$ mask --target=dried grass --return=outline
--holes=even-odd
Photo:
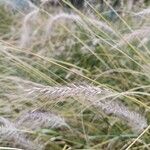
[[[25,16],[24,20],[23,21],[23,25],[21,31],[21,38],[19,43],[21,48],[23,48],[27,47],[31,44],[33,36],[33,34],[32,36],[33,32],[32,28],[33,24],[37,19],[39,11],[40,10],[36,9],[34,10]]]
[[[95,20],[97,19],[90,18],[85,16],[85,18],[83,18],[76,14],[60,13],[61,14],[54,15],[50,18],[47,24],[47,28],[46,32],[49,36],[51,32],[53,27],[56,22],[60,22],[62,20],[74,21],[75,22],[82,26],[86,29],[87,28],[87,24],[90,25],[92,25],[96,27],[101,30],[103,29],[111,33],[114,33],[113,29],[110,27],[105,23],[101,21]]]
[[[127,34],[126,34],[121,38],[123,39],[119,41],[118,44],[117,44],[112,48],[116,48],[122,46],[127,45],[127,43],[130,43],[136,40],[137,39],[143,39],[147,37],[147,39],[150,35],[150,27],[142,27],[144,28],[138,29],[136,30],[131,33]]]
[[[21,127],[25,127],[29,129],[35,130],[43,128],[56,128],[69,127],[65,121],[64,118],[61,117],[53,113],[43,111],[35,110],[33,111],[29,111],[25,113],[24,113],[18,118],[16,122],[17,126]]]
[[[147,126],[147,122],[144,116],[132,110],[131,110],[127,107],[117,98],[120,94],[109,90],[106,88],[87,85],[73,85],[53,87],[51,86],[43,86],[45,85],[35,83],[27,80],[23,80],[19,78],[7,77],[6,79],[14,83],[18,86],[18,91],[20,88],[20,98],[21,96],[26,100],[31,100],[32,98],[32,103],[34,103],[38,100],[40,100],[42,104],[43,103],[56,103],[62,101],[66,101],[66,99],[70,97],[73,98],[77,98],[77,100],[87,107],[91,106],[96,109],[102,111],[108,115],[112,114],[113,115],[125,121],[136,133],[140,132]],[[20,125],[27,120],[30,120],[30,121],[28,121],[27,126],[29,126],[31,120],[33,120],[34,121],[35,119],[35,125],[33,121],[33,128],[35,127],[37,128],[42,126],[43,124],[43,127],[53,127],[61,125],[67,126],[63,119],[50,113],[37,111],[33,112],[28,112],[23,115],[18,123]],[[58,119],[58,123],[54,121],[53,117]],[[32,124],[31,127],[32,129]]]
[[[14,146],[19,146],[20,148],[24,148],[30,150],[36,150],[40,148],[39,145],[35,145],[35,143],[28,140],[23,133],[20,133],[22,132],[18,130],[20,129],[17,129],[14,123],[12,123],[8,120],[2,117],[0,117],[0,140],[1,140],[5,142],[7,142]]]
[[[60,100],[70,97],[78,97],[80,102],[84,103],[82,104],[86,104],[88,103],[89,105],[94,107],[103,111],[107,114],[112,114],[120,118],[129,124],[129,126],[131,126],[135,132],[141,132],[146,126],[147,128],[147,122],[144,116],[143,116],[136,112],[130,110],[126,107],[120,102],[118,100],[114,100],[112,99],[113,97],[119,95],[116,93],[114,93],[105,88],[92,86],[86,85],[88,86],[77,85],[79,86],[74,85],[72,86],[52,87],[38,88],[40,87],[32,87],[34,88],[28,90],[28,94],[27,95],[33,98],[34,97],[35,99],[39,98],[45,101],[50,100],[55,100],[62,99]]]

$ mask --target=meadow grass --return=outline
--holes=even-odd
[[[8,5],[0,6],[0,149],[55,150],[98,150],[103,149],[110,150],[127,150],[131,149],[136,150],[146,150],[150,149],[150,68],[150,27],[149,8],[146,4],[140,7],[136,3],[132,8],[123,2],[121,5],[121,12],[115,10],[108,2],[104,0],[106,7],[103,12],[99,11],[96,6],[87,1],[85,9],[78,10],[67,1],[61,0],[71,8],[55,7],[49,6],[49,9],[43,4],[38,7],[34,6],[30,12],[24,11],[8,10]],[[109,11],[115,15],[115,17],[110,17]]]

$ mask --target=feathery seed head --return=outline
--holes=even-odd
[[[50,87],[36,88],[30,89],[28,95],[32,96],[36,94],[35,98],[40,98],[45,100],[64,99],[70,97],[78,97],[84,104],[87,103],[97,109],[101,109],[103,111],[107,114],[112,114],[128,123],[133,129],[133,130],[137,132],[141,132],[147,125],[147,121],[146,121],[145,117],[144,117],[138,113],[134,112],[130,110],[119,101],[117,100],[113,100],[112,98],[118,93],[115,93],[105,88],[102,88],[93,86],[73,85],[74,86]]]
[[[17,120],[17,126],[22,127],[24,127],[35,130],[33,129],[48,128],[54,128],[69,127],[65,121],[64,119],[59,116],[52,113],[36,110],[34,111],[29,111],[21,115]]]

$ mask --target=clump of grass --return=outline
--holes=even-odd
[[[115,34],[113,29],[105,23],[103,21],[99,21],[93,18],[84,17],[84,18],[79,15],[75,14],[72,13],[72,14],[62,12],[56,15],[50,16],[47,22],[45,20],[45,25],[43,26],[44,25],[40,26],[43,28],[36,27],[38,28],[34,29],[34,25],[38,22],[40,14],[40,13],[39,9],[34,9],[34,10],[27,14],[23,20],[21,33],[20,46],[22,48],[29,47],[38,34],[37,33],[43,32],[41,36],[44,35],[43,39],[44,38],[47,41],[52,34],[53,28],[58,22],[63,26],[64,26],[62,22],[63,21],[66,23],[71,21],[82,27],[89,32],[89,28],[92,27],[96,28],[95,27],[99,30],[104,30],[112,34]],[[73,25],[75,25],[74,23]]]
[[[121,7],[126,6],[120,12],[109,6],[108,0],[103,2],[107,5],[106,10],[110,9],[108,14],[116,16],[115,21],[111,15],[109,19],[105,18],[105,12],[100,13],[94,4],[86,3],[86,9],[91,8],[87,13],[87,10],[80,11],[75,8],[69,3],[65,1],[64,3],[69,5],[69,9],[61,11],[57,14],[54,8],[47,12],[41,4],[40,8],[35,8],[27,14],[20,14],[15,12],[13,32],[4,33],[0,41],[0,115],[17,121],[12,122],[8,121],[8,126],[2,123],[0,134],[5,138],[1,138],[2,142],[2,146],[10,146],[20,148],[29,149],[23,141],[24,139],[29,146],[36,145],[40,149],[70,149],[124,149],[133,146],[133,149],[143,149],[148,148],[149,144],[149,100],[149,53],[149,19],[144,11],[140,16],[145,17],[139,20],[139,15],[135,16],[133,11],[138,9],[139,7],[131,3],[129,10],[127,5],[122,2]],[[3,136],[8,134],[8,129],[11,136]],[[75,82],[81,84],[70,84]],[[88,83],[82,85],[83,82]],[[1,122],[5,122],[3,118]],[[7,36],[8,38],[2,38]]]
[[[32,27],[31,23],[32,25],[35,19],[36,20],[39,10],[37,9],[34,10],[30,12],[30,13],[26,15],[23,21],[23,25],[21,31],[22,32],[20,42],[20,47],[22,48],[27,47],[31,44],[33,35]]]
[[[17,129],[14,123],[12,123],[8,120],[2,117],[0,117],[0,140],[1,140],[7,143],[7,142],[15,146],[19,146],[21,148],[30,149],[28,150],[38,149],[38,146],[35,146],[34,143],[28,140],[23,133],[20,133],[22,132],[18,130],[20,129]]]
[[[69,127],[65,121],[64,119],[57,115],[53,113],[43,111],[35,110],[33,111],[29,111],[21,115],[20,116],[16,121],[16,125],[20,127],[27,127],[25,128],[35,130],[39,129],[44,128],[49,128],[53,129],[54,128]]]
[[[128,122],[129,124],[137,133],[142,131],[143,129],[147,127],[147,122],[145,118],[141,115],[133,111],[130,111],[129,109],[119,102],[115,101],[117,100],[112,100],[113,94],[113,93],[108,90],[108,89],[91,86],[77,86],[73,86],[52,87],[45,87],[40,88],[36,87],[32,89],[29,89],[29,91],[28,95],[38,98],[38,97],[45,101],[46,100],[54,100],[61,99],[69,97],[79,97],[83,104],[84,104],[88,103],[89,105],[102,110],[107,114],[113,114],[118,117]],[[117,96],[116,95],[116,94],[113,95]],[[101,96],[102,94],[102,98]]]
[[[121,46],[126,45],[129,43],[130,43],[135,40],[140,39],[146,38],[147,36],[147,39],[150,35],[150,27],[149,26],[147,27],[143,26],[145,27],[143,27],[140,29],[138,29],[134,31],[131,33],[127,34],[122,37],[124,39],[120,41],[119,42],[117,45],[116,44],[114,48]]]
[[[52,16],[49,20],[47,31],[49,31],[47,32],[51,31],[53,26],[54,26],[55,22],[60,22],[62,20],[70,20],[74,21],[85,28],[86,28],[87,24],[89,25],[90,24],[97,27],[98,28],[103,29],[111,33],[113,33],[114,32],[112,28],[110,27],[105,23],[101,21],[95,20],[97,19],[89,18],[83,18],[76,14],[60,13],[60,14]]]

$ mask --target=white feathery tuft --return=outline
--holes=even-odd
[[[55,23],[59,21],[60,22],[62,20],[66,20],[73,21],[86,28],[87,26],[87,22],[90,25],[96,26],[99,29],[103,29],[111,33],[114,33],[114,30],[105,23],[101,21],[95,20],[97,19],[90,18],[82,19],[83,18],[78,15],[74,14],[63,13],[62,13],[55,15],[51,16],[47,24],[46,31],[46,37],[48,37],[50,32],[52,31],[52,27],[53,27]]]
[[[37,129],[35,130],[42,128],[54,128],[69,127],[67,123],[65,122],[64,118],[61,117],[55,114],[48,112],[36,110],[34,111],[29,111],[25,113],[24,113],[17,119],[16,124],[16,125],[20,127],[25,127],[33,130]]]
[[[32,24],[34,20],[36,20],[39,10],[40,9],[34,9],[33,11],[26,15],[23,21],[23,25],[21,30],[22,34],[21,32],[20,47],[23,48],[28,47],[32,41],[32,35],[33,33],[32,28]]]
[[[34,150],[38,149],[41,150],[41,146],[37,145],[39,146],[35,146],[35,144],[28,140],[23,133],[20,133],[22,132],[18,130],[20,129],[17,129],[14,123],[12,123],[8,120],[2,117],[0,117],[0,140],[5,141],[12,143],[14,144],[12,145],[16,145],[29,150]]]
[[[8,77],[10,83],[10,80],[19,84],[19,88],[20,90],[20,85],[22,85],[21,92],[23,94],[19,95],[22,96],[27,99],[24,100],[32,100],[33,104],[37,98],[42,103],[48,102],[52,103],[56,103],[62,101],[66,101],[67,98],[78,98],[75,100],[77,100],[87,106],[91,106],[106,113],[108,115],[112,114],[113,115],[119,118],[124,121],[130,126],[132,127],[133,131],[137,132],[141,132],[146,126],[147,128],[147,121],[145,117],[138,113],[131,110],[127,107],[123,105],[117,97],[119,96],[119,93],[113,92],[107,89],[108,88],[99,87],[88,85],[79,85],[57,86],[56,87],[50,86],[45,86],[41,84],[37,84],[30,81],[28,81],[16,78],[15,82],[13,79],[15,78]],[[36,112],[27,112],[27,114],[23,115],[22,119],[22,121],[20,116],[20,123],[17,124],[23,124],[26,120],[26,118],[30,118],[28,120],[35,120],[35,127],[39,124],[39,126],[43,124],[45,126],[49,126],[45,122],[53,122],[53,119],[50,118],[55,116],[46,112],[34,111]],[[62,121],[58,116],[58,120],[63,123],[59,123],[61,124],[65,124],[63,119]],[[44,122],[45,123],[40,124],[38,123],[40,122]],[[48,121],[43,121],[46,120]]]
[[[112,97],[117,96],[117,93],[114,93],[107,89],[93,86],[86,86],[80,85],[76,86],[74,85],[72,86],[52,87],[47,87],[43,88],[37,87],[33,87],[33,89],[28,90],[28,96],[30,96],[36,98],[34,99],[39,98],[45,101],[50,100],[64,99],[70,97],[78,97],[83,104],[87,104],[87,103],[92,106],[103,111],[107,114],[112,114],[118,117],[128,123],[133,129],[133,131],[137,132],[141,132],[146,126],[147,128],[147,122],[144,116],[143,116],[136,112],[130,110],[117,100],[112,100]]]
[[[113,49],[118,47],[121,46],[126,45],[124,44],[132,42],[137,39],[142,39],[148,37],[146,38],[150,37],[150,27],[144,27],[140,29],[138,29],[136,30],[131,33],[127,34],[126,34],[122,37],[122,41],[121,39],[118,44],[113,47]]]

